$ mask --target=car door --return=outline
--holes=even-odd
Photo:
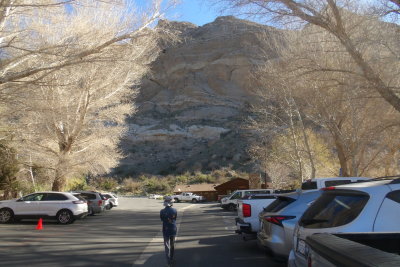
[[[16,203],[16,207],[14,211],[15,215],[35,215],[40,214],[40,201],[45,195],[45,193],[36,193],[29,195],[25,196],[17,201]]]
[[[51,216],[55,216],[60,209],[63,208],[63,205],[68,198],[64,195],[59,193],[47,193],[41,200],[39,204],[40,206],[40,213],[44,215]]]

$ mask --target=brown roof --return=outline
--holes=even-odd
[[[193,184],[189,185],[179,184],[175,186],[174,191],[175,192],[197,192],[212,191],[216,191],[214,187],[218,185],[216,184],[211,184],[204,183],[200,184]]]

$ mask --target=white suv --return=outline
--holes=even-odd
[[[346,233],[369,232],[400,232],[400,178],[396,179],[375,179],[369,182],[359,183],[326,188],[323,193],[305,212],[299,221],[294,232],[292,252],[290,252],[288,266],[307,266],[308,262],[308,254],[309,250],[305,241],[307,237],[315,233]]]
[[[34,193],[15,200],[0,201],[0,223],[6,223],[11,222],[14,220],[28,219],[45,218],[55,218],[59,223],[64,224],[72,223],[75,219],[83,217],[88,213],[88,206],[85,200],[76,197],[70,193],[60,192],[37,192],[39,193]]]

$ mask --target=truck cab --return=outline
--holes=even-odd
[[[235,191],[230,195],[221,199],[221,208],[233,211],[237,209],[238,200],[245,197],[245,196],[259,194],[273,194],[275,190],[271,189],[247,189],[245,190],[237,190]]]

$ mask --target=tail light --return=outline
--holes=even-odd
[[[242,212],[244,217],[251,217],[251,205],[249,204],[243,204],[242,207]]]
[[[312,259],[310,255],[308,257],[308,261],[307,259],[308,263],[307,266],[310,267],[312,267]]]
[[[82,200],[78,200],[76,201],[72,201],[73,204],[84,204],[87,202]]]
[[[273,224],[275,224],[279,226],[283,226],[282,223],[282,221],[295,218],[297,216],[267,216],[263,218],[265,219],[264,220]]]
[[[328,186],[330,187],[326,187],[321,189],[323,191],[327,191],[334,190],[337,188],[333,186]]]
[[[101,206],[103,202],[104,201],[100,200],[98,202],[98,206]]]

